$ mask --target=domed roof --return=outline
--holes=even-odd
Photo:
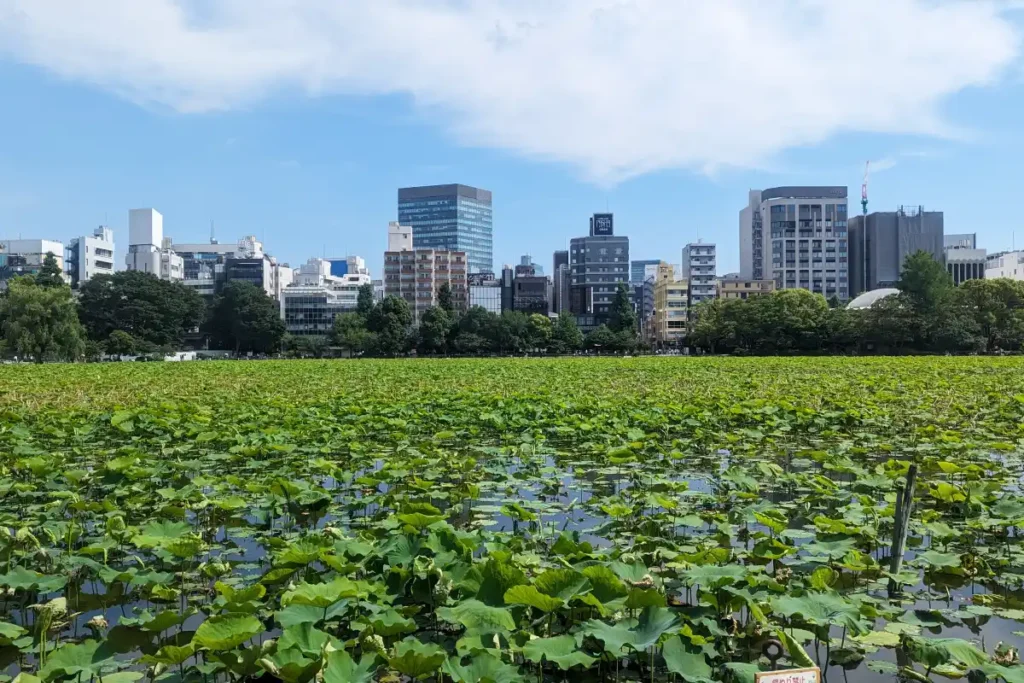
[[[881,288],[870,291],[861,294],[848,303],[847,308],[851,310],[871,308],[877,302],[885,298],[895,294],[899,294],[899,290],[894,288]]]

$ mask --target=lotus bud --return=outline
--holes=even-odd
[[[103,615],[96,615],[86,622],[86,627],[92,631],[93,635],[99,637],[108,627],[108,623]]]
[[[378,635],[373,635],[367,634],[361,639],[360,644],[361,647],[364,652],[374,652],[383,656],[387,657],[387,651],[382,637]]]
[[[279,671],[275,664],[268,658],[260,658],[258,661],[261,667],[269,673],[274,676],[278,676]]]
[[[111,535],[125,531],[126,525],[124,519],[121,515],[115,515],[107,519],[105,526],[106,532]]]

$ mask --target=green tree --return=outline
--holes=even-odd
[[[107,352],[112,355],[132,355],[136,353],[138,348],[137,340],[130,334],[122,330],[114,330],[107,339],[105,345]]]
[[[585,346],[589,349],[593,349],[599,351],[613,351],[618,349],[619,340],[615,333],[606,325],[601,325],[586,335],[585,342]]]
[[[973,314],[979,334],[984,341],[984,351],[991,353],[998,351],[1020,351],[1024,342],[1024,282],[1001,278],[996,279],[979,279],[966,281],[956,289],[956,298],[963,302]]]
[[[39,271],[35,274],[34,279],[36,284],[41,287],[48,288],[57,288],[66,286],[62,270],[57,261],[55,255],[51,252],[47,252]]]
[[[373,311],[375,304],[375,298],[372,284],[368,283],[359,287],[357,297],[357,302],[356,313],[365,320]]]
[[[546,351],[550,344],[553,330],[550,318],[546,315],[535,313],[530,315],[528,319],[529,325],[529,346],[540,351]]]
[[[39,363],[46,361],[68,361],[77,359],[84,351],[84,331],[80,324],[71,291],[67,285],[57,286],[40,286],[30,275],[9,280],[7,290],[0,299],[0,317],[6,351],[25,359],[32,359]]]
[[[210,311],[210,329],[220,347],[233,349],[237,353],[253,352],[258,353],[273,353],[278,351],[286,331],[284,323],[281,319],[279,305],[261,288],[249,282],[231,281],[226,283],[212,305]]]
[[[917,313],[926,316],[932,314],[947,302],[954,289],[953,280],[944,266],[938,262],[927,252],[920,250],[907,256],[904,262],[897,287],[907,298]]]
[[[490,339],[494,349],[502,353],[522,353],[529,348],[531,336],[529,317],[524,312],[507,310],[503,312],[492,327]]]
[[[614,298],[610,307],[608,327],[612,332],[621,332],[626,331],[636,333],[636,316],[630,298],[628,286],[621,281],[617,286]]]
[[[206,313],[206,307],[201,296],[192,289],[179,283],[162,280],[154,275],[138,271],[124,271],[109,275],[97,275],[81,286],[79,300],[79,315],[90,339],[105,342],[114,330],[121,330],[131,335],[139,344],[151,347],[178,347],[186,334],[200,326]]]
[[[742,312],[732,310],[738,308],[746,309],[749,299],[713,299],[699,303],[695,310],[695,319],[691,324],[688,337],[691,344],[710,353],[729,353],[737,347],[736,325],[735,320],[743,318]]]
[[[366,327],[366,319],[357,312],[355,313],[342,313],[335,316],[331,334],[332,343],[346,351],[352,356],[371,351],[373,346],[374,336]]]
[[[570,353],[583,348],[584,338],[577,324],[575,316],[564,310],[558,317],[551,332],[551,351],[555,353]]]
[[[450,284],[448,282],[444,282],[438,290],[438,307],[442,309],[450,315],[455,311]]]
[[[423,312],[417,331],[417,348],[421,354],[443,354],[447,352],[447,344],[452,324],[452,320],[448,311],[439,306],[430,308]]]
[[[373,350],[377,355],[392,356],[407,352],[409,346],[409,328],[412,322],[412,314],[408,303],[405,299],[392,295],[377,303],[367,320],[367,328],[376,335],[373,340]]]

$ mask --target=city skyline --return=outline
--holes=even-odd
[[[82,8],[64,3],[1,0],[18,11],[0,16],[0,34],[11,47],[0,59],[0,84],[17,105],[0,112],[0,124],[12,134],[0,155],[0,240],[31,236],[69,241],[105,224],[115,231],[118,268],[125,260],[128,209],[150,205],[166,216],[165,234],[187,244],[208,241],[211,221],[221,242],[255,234],[282,261],[298,266],[311,256],[364,255],[373,273],[382,271],[381,226],[395,219],[395,189],[459,181],[494,192],[494,269],[528,252],[544,265],[573,238],[585,235],[590,214],[614,212],[617,232],[630,236],[632,258],[676,261],[681,246],[699,239],[718,244],[719,272],[739,271],[736,216],[749,189],[811,184],[847,186],[854,201],[865,161],[871,160],[870,211],[893,211],[905,204],[943,211],[949,231],[979,233],[979,245],[993,252],[1014,247],[1016,225],[1004,219],[1024,144],[1015,113],[1024,99],[1020,73],[1023,14],[1017,4],[896,1],[885,3],[779,3],[770,11],[740,0],[698,6],[688,14],[672,3],[650,1],[617,13],[599,0],[556,9],[544,3],[491,2],[462,7],[419,4],[414,15],[452,32],[444,50],[429,50],[421,40],[379,40],[402,26],[381,23],[391,2],[331,6],[315,23],[309,10],[260,7],[244,18],[219,0],[200,16],[171,0]],[[284,21],[329,50],[353,41],[356,58],[385,50],[363,81],[347,54],[310,81],[311,53],[294,37],[260,44],[261,29]],[[431,74],[475,49],[457,89]],[[787,54],[741,39],[753,27],[783,36]],[[602,89],[587,89],[585,75],[564,70],[571,58],[602,75]],[[611,68],[599,45],[628,73],[646,73],[664,86],[653,90]],[[809,24],[835,38],[827,51],[802,37]],[[563,56],[536,78],[538,57]],[[109,37],[126,24],[138,30],[118,42]],[[347,24],[361,25],[369,41],[350,34]],[[754,97],[759,106],[721,108]],[[580,40],[551,43],[561,30]],[[397,68],[424,59],[422,70]],[[659,41],[664,31],[684,40]]]

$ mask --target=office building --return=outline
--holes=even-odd
[[[660,346],[676,346],[683,341],[687,333],[689,302],[690,298],[688,282],[684,279],[677,280],[674,267],[662,262],[657,268],[657,273],[653,281],[654,310],[652,327],[654,342]]]
[[[569,254],[568,250],[556,250],[553,254],[553,266],[552,273],[557,272],[559,267],[563,265],[568,266],[569,264]]]
[[[769,294],[775,291],[775,280],[754,280],[742,278],[738,273],[732,273],[724,276],[718,281],[718,297],[722,299],[745,299],[755,296]]]
[[[287,331],[295,336],[328,336],[332,330],[335,318],[339,313],[354,312],[357,307],[359,290],[363,285],[372,284],[368,273],[348,273],[341,275],[332,275],[334,260],[313,258],[295,270],[293,282],[284,288],[281,296],[283,315]]]
[[[183,279],[184,273],[183,258],[172,249],[170,238],[165,238],[163,231],[163,217],[156,209],[133,209],[129,211],[129,244],[126,259],[127,269],[149,273],[165,280],[179,281]]]
[[[855,216],[849,221],[850,267],[850,294],[855,295],[881,288],[895,287],[900,278],[900,274],[906,257],[918,251],[927,251],[939,264],[944,262],[943,212],[926,212],[920,207],[900,207],[898,211],[870,213],[866,216]]]
[[[332,276],[339,277],[350,274],[370,274],[365,264],[365,260],[358,256],[346,256],[326,259],[330,265],[330,273]],[[402,249],[395,249],[399,251]]]
[[[402,225],[398,222],[389,222],[388,231],[388,246],[387,251],[399,252],[402,251],[408,251],[413,249],[413,232],[412,227],[406,225]]]
[[[630,264],[630,277],[629,282],[633,285],[638,285],[643,283],[648,277],[647,273],[650,267],[656,268],[662,262],[658,259],[648,260],[633,260]]]
[[[59,268],[64,272],[65,254],[63,242],[43,239],[17,239],[0,241],[0,288],[6,288],[6,282],[15,277],[26,275],[34,275],[39,272],[48,254],[53,255]],[[64,274],[65,281],[70,282],[71,278]]]
[[[570,281],[571,283],[570,268],[568,262],[557,264],[552,280],[552,313],[559,314],[569,311]],[[564,252],[568,257],[568,251]]]
[[[629,246],[628,237],[614,235],[613,214],[595,214],[590,220],[590,234],[585,237],[572,238],[570,242],[570,311],[577,315],[592,315],[599,318],[607,317],[619,283],[628,284],[630,273]]]
[[[282,264],[265,252],[263,243],[253,235],[243,237],[236,242],[222,244],[215,240],[208,243],[191,243],[173,244],[174,252],[182,258],[183,278],[182,283],[208,298],[218,294],[225,283],[233,281],[249,282],[265,291],[267,295],[281,302],[281,292],[293,281],[293,270],[286,264]]]
[[[956,248],[977,249],[977,237],[976,233],[961,233],[959,234],[945,234],[943,238],[943,245],[944,249]]]
[[[109,227],[99,226],[91,236],[84,236],[72,239],[66,251],[65,266],[66,271],[70,278],[72,287],[77,288],[81,285],[97,275],[111,275],[115,272],[114,263],[114,252],[115,248],[113,232]]]
[[[740,276],[745,279],[755,280],[774,279],[777,289],[800,288],[845,300],[849,297],[849,261],[847,227],[847,188],[843,186],[795,186],[749,191],[747,206],[739,212]]]
[[[489,312],[500,315],[502,311],[502,291],[501,284],[495,277],[493,273],[475,273],[468,275],[469,298],[468,303],[469,307],[478,306],[483,308]]]
[[[716,298],[717,278],[716,245],[699,242],[688,244],[683,248],[680,275],[680,279],[688,281],[688,288],[691,309],[701,303]]]
[[[518,276],[514,277],[513,288],[513,309],[528,314],[536,314],[548,315],[551,311],[552,286],[548,278],[542,275],[528,275]]]
[[[413,313],[414,324],[418,324],[423,312],[438,305],[438,292],[446,282],[451,290],[453,306],[458,310],[466,310],[468,302],[467,257],[464,252],[416,248],[410,251],[387,251],[384,256],[384,275],[385,295],[402,297],[408,302]]]
[[[528,268],[530,272],[525,274],[540,276],[544,274],[542,265],[534,262],[531,255],[528,254],[521,256],[520,265],[517,269],[517,271],[519,267]]]
[[[398,222],[404,226],[411,226],[413,230],[413,248],[465,253],[470,272],[493,272],[493,228],[492,195],[490,191],[459,184],[404,188],[398,189]]]
[[[972,279],[984,279],[987,265],[987,251],[976,247],[960,246],[947,246],[944,250],[944,259],[947,270],[953,281],[955,286]],[[961,240],[955,243],[963,245],[970,244],[976,244],[976,242],[965,240]]]
[[[991,279],[1004,278],[1016,280],[1024,280],[1024,251],[1010,251],[992,254],[987,257],[985,275],[985,279]]]

